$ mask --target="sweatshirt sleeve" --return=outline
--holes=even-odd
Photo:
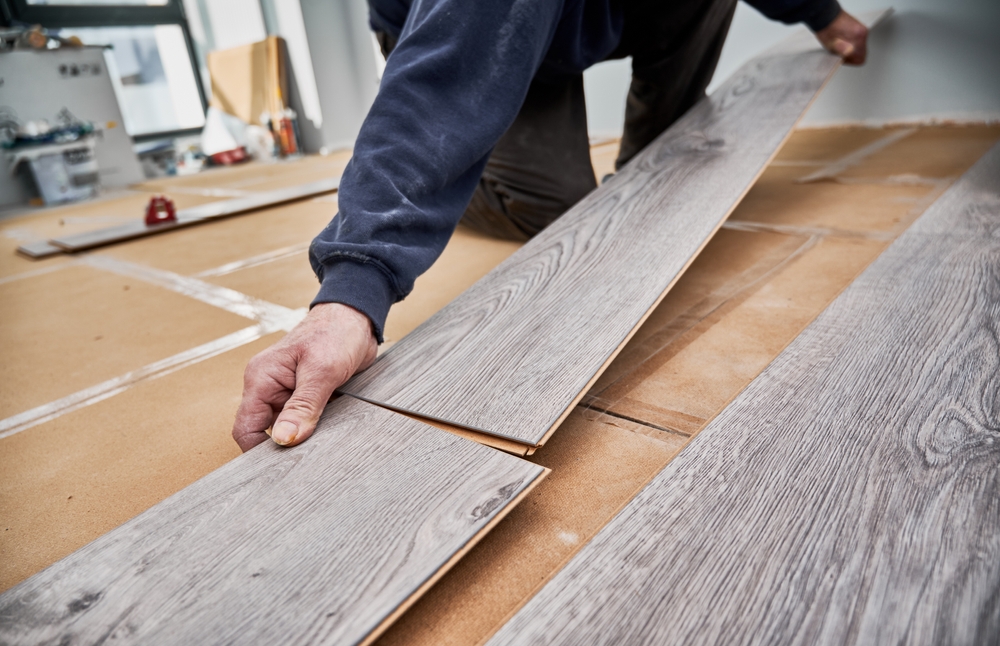
[[[515,118],[552,38],[562,7],[562,0],[416,0],[412,5],[397,44],[388,59],[380,89],[356,140],[354,155],[343,174],[339,191],[339,212],[312,243],[309,258],[322,286],[313,304],[333,302],[348,304],[369,316],[380,343],[389,307],[412,291],[415,278],[428,269],[442,251],[473,195],[491,150]]]
[[[837,16],[842,9],[837,0],[746,0],[750,5],[769,18],[789,24],[803,22],[814,32],[818,32],[828,26]]]

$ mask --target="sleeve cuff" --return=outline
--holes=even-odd
[[[816,10],[806,17],[803,21],[813,32],[818,32],[830,25],[837,16],[841,13],[842,9],[838,0],[828,0],[821,4]]]
[[[374,333],[379,344],[383,342],[384,325],[391,305],[397,300],[390,280],[378,266],[342,259],[333,259],[322,266],[320,279],[321,285],[319,292],[309,307],[322,303],[341,303],[352,307],[365,314],[371,321]]]

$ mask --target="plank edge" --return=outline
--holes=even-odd
[[[833,77],[843,64],[841,59],[833,67],[782,140],[718,223],[710,234],[705,239],[659,296],[617,347],[612,350],[608,357],[578,394],[544,434],[535,444],[536,448],[543,446],[571,412],[588,393],[596,382],[684,275],[729,218],[786,144],[798,125]]]
[[[413,605],[425,594],[477,544],[490,532],[516,507],[551,473],[551,469],[540,467],[540,471],[526,487],[506,505],[459,550],[454,553],[447,561],[406,599],[360,642],[360,646],[368,646],[376,640]]]

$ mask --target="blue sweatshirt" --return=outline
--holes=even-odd
[[[614,0],[369,0],[371,24],[399,39],[386,66],[379,91],[356,140],[353,157],[342,175],[339,192],[339,212],[313,242],[309,258],[322,286],[313,303],[337,302],[349,305],[368,315],[380,343],[389,307],[412,291],[415,279],[439,257],[469,203],[494,145],[515,119],[534,76],[576,74],[605,59],[619,43],[623,25],[622,12]],[[750,0],[750,4],[769,17],[788,23],[804,22],[816,32],[828,25],[839,12],[838,0]]]

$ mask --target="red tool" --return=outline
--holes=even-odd
[[[145,217],[145,225],[150,226],[177,221],[175,205],[172,200],[164,196],[153,196],[147,206]]]

